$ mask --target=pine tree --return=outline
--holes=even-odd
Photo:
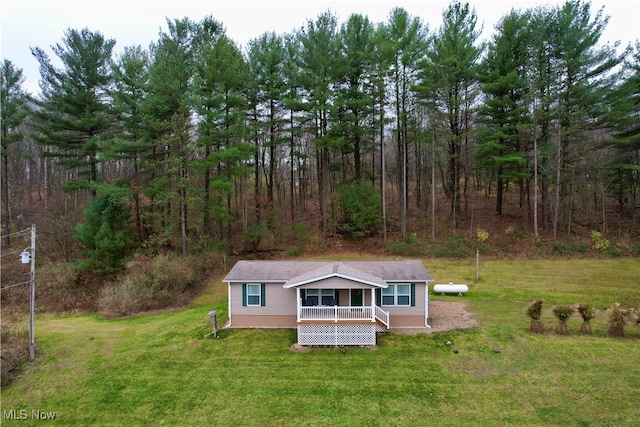
[[[442,122],[447,131],[443,148],[447,156],[446,177],[443,183],[445,193],[451,202],[451,214],[454,219],[454,226],[457,226],[461,218],[461,206],[463,194],[462,180],[468,172],[468,153],[472,128],[472,121],[478,89],[477,79],[479,60],[484,46],[477,44],[480,33],[476,28],[477,18],[475,11],[471,9],[468,3],[453,2],[443,13],[443,24],[435,37],[434,35],[428,55],[427,75],[437,80],[429,82],[422,82],[425,87],[429,88],[437,114],[436,119]]]
[[[0,98],[1,128],[0,149],[2,174],[0,178],[1,184],[0,191],[2,195],[1,203],[2,207],[1,222],[1,229],[4,236],[2,244],[6,247],[10,247],[11,217],[10,208],[11,204],[9,195],[11,190],[9,175],[9,146],[23,139],[24,135],[22,128],[29,111],[27,102],[29,97],[22,88],[24,78],[22,69],[15,67],[11,61],[4,59],[0,71]]]
[[[111,53],[116,40],[104,38],[101,33],[92,32],[87,29],[79,30],[70,29],[64,33],[63,44],[57,44],[51,48],[63,64],[61,70],[55,67],[43,49],[37,47],[32,49],[32,53],[40,63],[41,89],[40,99],[36,103],[38,107],[34,112],[33,124],[35,131],[33,137],[38,143],[52,147],[52,151],[45,151],[44,155],[57,158],[59,164],[73,171],[75,178],[66,183],[66,189],[91,189],[92,194],[96,194],[95,185],[101,178],[99,173],[100,167],[102,146],[111,136],[112,125],[113,121],[108,89],[112,81],[111,68]]]
[[[484,101],[479,110],[480,122],[485,126],[480,131],[480,141],[478,145],[479,166],[495,174],[496,181],[496,213],[501,215],[506,187],[511,180],[518,182],[521,190],[521,199],[524,198],[525,180],[529,174],[527,161],[528,155],[528,147],[526,143],[526,133],[529,120],[527,106],[528,81],[526,77],[527,51],[527,34],[524,30],[529,23],[527,16],[513,11],[502,19],[496,29],[497,33],[489,46],[488,53],[481,67],[480,79],[482,90],[485,94]]]

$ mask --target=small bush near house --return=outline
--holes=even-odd
[[[572,315],[575,310],[574,305],[565,304],[554,306],[552,310],[554,314],[558,319],[558,323],[555,328],[555,333],[562,335],[567,335],[568,333],[567,319]]]
[[[529,304],[526,311],[531,320],[529,328],[530,332],[537,333],[544,333],[544,327],[541,321],[543,299],[538,299]]]
[[[629,324],[632,318],[633,313],[633,309],[626,309],[621,307],[620,303],[615,303],[606,311],[606,318],[608,326],[607,333],[608,335],[616,337],[627,337],[625,326]]]

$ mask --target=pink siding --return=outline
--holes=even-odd
[[[282,282],[276,283],[266,283],[265,306],[242,306],[242,283],[233,282],[230,287],[231,305],[229,309],[232,327],[262,327],[267,328],[296,327],[297,292],[295,288],[284,289]],[[425,327],[425,297],[426,285],[418,283],[415,288],[416,303],[414,307],[408,306],[397,307],[393,306],[381,306],[382,310],[389,311],[391,328],[414,327]],[[333,277],[301,286],[301,288],[326,288],[339,289],[339,304],[345,306],[350,304],[349,288],[365,288],[363,305],[371,306],[371,286],[339,277]]]
[[[235,326],[235,317],[244,315],[253,316],[260,316],[267,315],[272,316],[291,315],[295,316],[297,307],[296,298],[296,289],[284,289],[282,283],[267,283],[265,293],[266,304],[264,307],[250,306],[242,306],[242,283],[231,283],[231,302],[230,313],[232,313],[232,326]]]

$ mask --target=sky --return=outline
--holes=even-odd
[[[31,54],[30,47],[41,47],[56,62],[51,46],[62,42],[66,30],[71,28],[79,30],[85,28],[116,40],[115,55],[119,54],[125,46],[140,45],[145,48],[158,40],[158,34],[168,28],[165,21],[187,17],[196,22],[209,15],[223,24],[229,37],[243,47],[251,40],[266,32],[288,33],[305,25],[308,20],[314,20],[321,13],[328,10],[336,14],[341,24],[354,12],[368,16],[373,23],[386,22],[390,12],[395,7],[401,7],[427,24],[431,32],[437,30],[442,23],[442,12],[449,4],[450,0],[327,0],[323,1],[309,0],[231,0],[0,0],[0,57],[11,61],[16,68],[21,68],[26,79],[22,88],[35,95],[39,92],[39,64]],[[591,0],[593,16],[604,5],[604,14],[611,18],[601,40],[601,44],[620,42],[625,46],[640,39],[640,0],[615,0],[601,1]],[[523,10],[538,6],[562,4],[561,0],[467,0],[476,11],[479,23],[484,29],[482,37],[489,40],[498,21],[513,8]]]

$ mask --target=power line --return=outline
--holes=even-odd
[[[20,235],[18,234],[29,232],[31,231],[31,228],[28,228],[23,230],[11,233],[4,235],[0,235],[0,238],[10,237],[16,235]]]
[[[26,281],[24,282],[18,283],[8,286],[7,286],[0,288],[0,291],[4,291],[4,290],[16,287],[22,285],[31,283],[29,282],[31,281]]]
[[[1,255],[0,253],[0,257],[3,257],[17,254],[22,253],[24,249],[22,250],[17,250],[10,252],[3,252]]]

